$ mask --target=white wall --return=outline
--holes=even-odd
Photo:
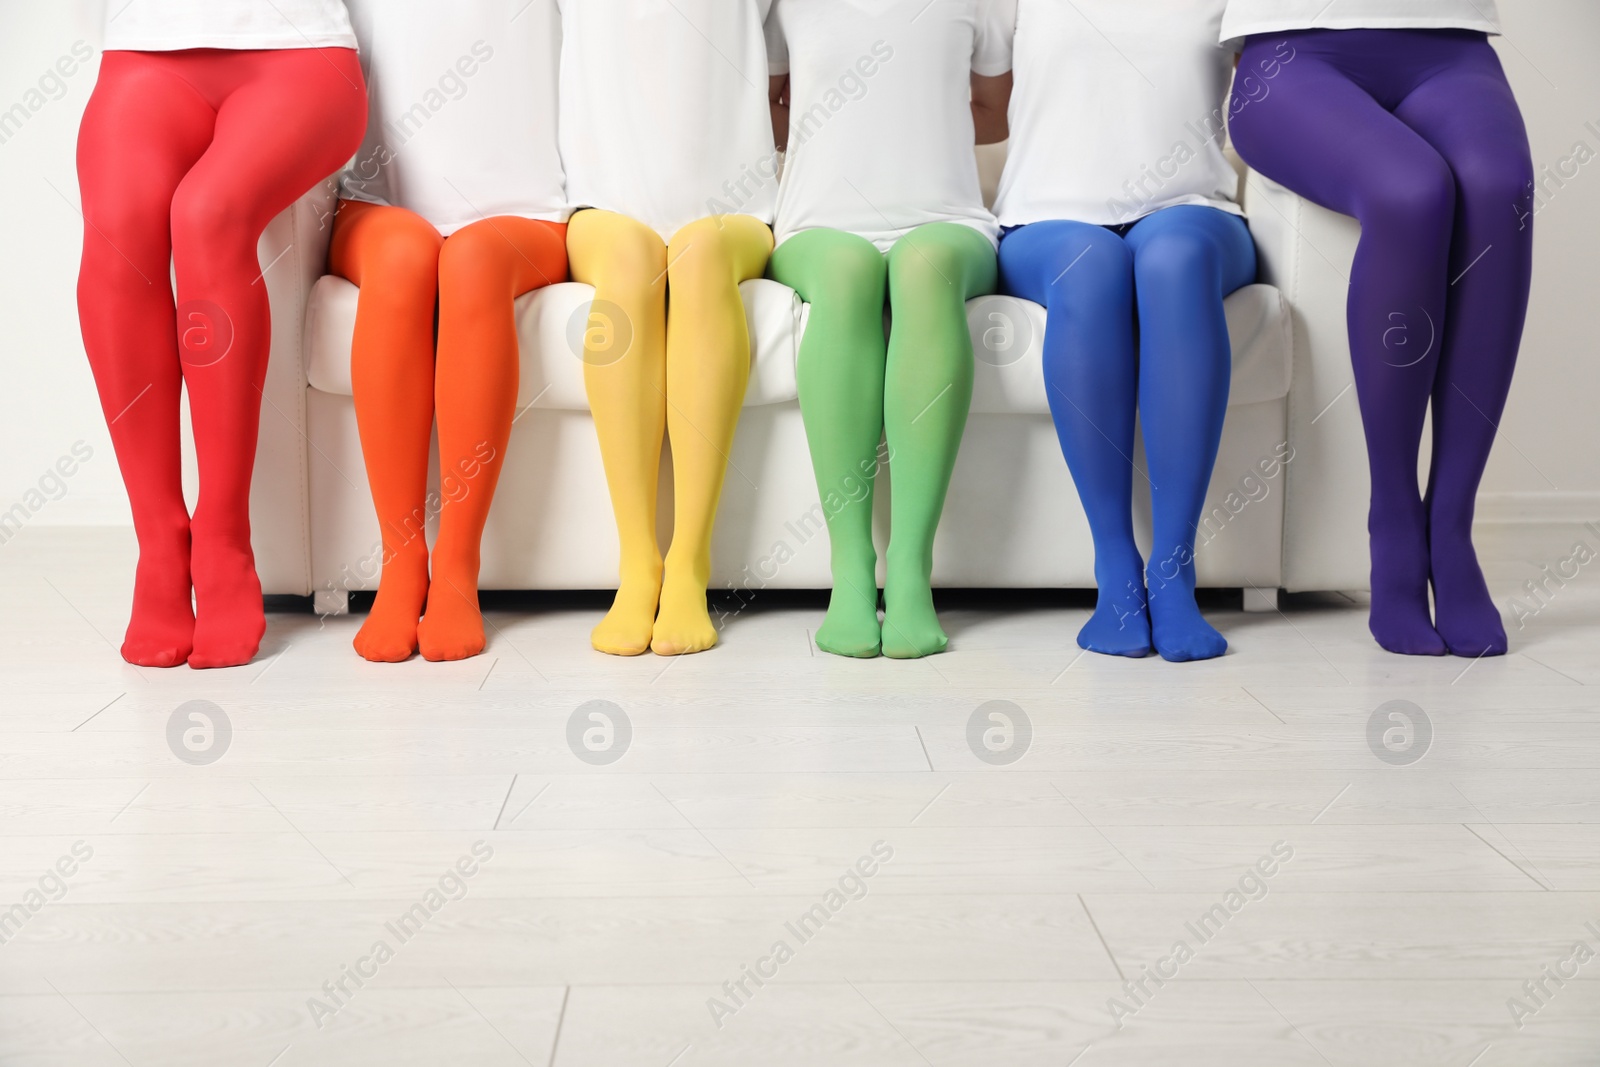
[[[40,525],[126,523],[126,504],[79,337],[74,298],[81,227],[73,162],[76,128],[94,79],[93,64],[66,79],[57,99],[27,95],[79,39],[98,50],[101,0],[0,0],[0,112],[17,103],[43,103],[0,147],[0,209],[6,215],[0,273],[0,513],[17,503],[81,439],[94,453],[66,483],[65,496],[47,503],[31,521]],[[1536,167],[1555,169],[1583,143],[1598,156],[1550,194],[1538,220],[1537,274],[1521,370],[1485,485],[1483,517],[1600,517],[1600,473],[1595,408],[1600,392],[1600,362],[1594,357],[1600,324],[1600,62],[1600,6],[1592,0],[1499,0],[1508,32],[1499,49],[1528,119]]]
[[[0,145],[0,210],[4,215],[0,252],[0,513],[10,508],[81,439],[94,454],[67,482],[66,496],[48,503],[31,521],[42,524],[129,522],[127,506],[78,332],[75,289],[82,230],[74,163],[76,129],[98,69],[100,3],[80,0],[0,0],[0,112],[44,101],[20,126],[0,130],[10,138]],[[95,59],[64,81],[64,92],[54,86],[29,99],[29,90],[40,90],[40,80],[80,40],[96,51]]]
[[[1594,406],[1600,394],[1600,363],[1595,357],[1600,321],[1600,61],[1600,5],[1591,0],[1498,0],[1507,35],[1499,44],[1500,56],[1526,116],[1543,203],[1536,219],[1536,266],[1529,320],[1513,393],[1480,498],[1480,516],[1501,519],[1600,519],[1600,440]],[[1582,145],[1593,159],[1567,180],[1557,172]]]

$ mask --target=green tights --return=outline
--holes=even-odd
[[[862,236],[826,229],[809,230],[784,241],[771,258],[770,276],[796,290],[812,309],[797,361],[799,399],[831,544],[833,589],[825,621],[815,636],[819,649],[844,656],[912,658],[943,651],[948,642],[934,611],[931,584],[933,542],[971,403],[974,355],[966,318],[966,301],[993,291],[997,280],[996,255],[989,241],[972,227],[936,222],[914,229],[884,254]],[[876,553],[872,538],[872,489],[883,439],[893,466],[890,539],[881,628],[877,614]],[[893,310],[893,328],[886,342],[883,321],[885,296]]]

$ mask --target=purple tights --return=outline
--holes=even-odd
[[[1370,465],[1371,631],[1384,649],[1409,654],[1502,655],[1507,637],[1470,542],[1474,502],[1507,397],[1525,319],[1531,275],[1533,170],[1524,122],[1500,64],[1483,34],[1450,30],[1312,30],[1256,36],[1245,44],[1241,70],[1272,60],[1282,67],[1268,97],[1233,101],[1232,139],[1250,167],[1322,206],[1358,218],[1363,228],[1351,275],[1347,317],[1351,352]],[[1426,494],[1420,493],[1416,475],[1422,429],[1432,399],[1433,450]],[[1430,618],[1428,588],[1431,579],[1435,612]]]

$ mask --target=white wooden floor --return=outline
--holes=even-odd
[[[0,909],[0,1009],[0,1063],[7,1067],[401,1065],[739,1065],[1534,1067],[1600,1064],[1600,923],[1600,570],[1582,572],[1494,660],[1404,659],[1379,653],[1350,597],[1297,598],[1276,615],[1216,614],[1234,649],[1221,661],[1180,666],[1080,656],[1072,641],[1085,610],[950,611],[953,652],[923,662],[855,662],[814,654],[808,635],[821,611],[756,606],[729,626],[720,650],[679,660],[606,658],[586,648],[594,611],[495,616],[488,654],[460,664],[367,665],[348,648],[359,619],[274,614],[261,659],[230,672],[135,670],[116,657],[134,558],[127,533],[33,529],[0,549]],[[1482,536],[1500,600],[1571,551],[1579,530],[1531,528]],[[969,746],[968,720],[990,700],[1020,707],[1033,732],[1021,759],[992,766]],[[568,745],[568,719],[589,701],[606,701],[632,724],[625,754],[591,766]],[[1432,722],[1424,756],[1405,765],[1384,745],[1369,744],[1369,718],[1388,701],[1409,701]],[[174,755],[168,721],[188,701],[211,701],[232,728],[199,754]],[[1180,940],[1193,954],[1136,1000],[1122,984],[1163,968]],[[892,857],[844,886],[861,898],[828,894],[873,846]],[[792,950],[761,987],[744,976],[780,942]],[[803,939],[788,926],[818,904],[828,921]],[[1227,920],[1203,941],[1192,926],[1217,905]]]

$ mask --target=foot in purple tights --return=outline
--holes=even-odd
[[[1369,524],[1371,536],[1371,604],[1368,627],[1380,646],[1390,652],[1409,655],[1443,656],[1449,650],[1432,623],[1428,600],[1429,554],[1427,540],[1421,522],[1390,523],[1391,528],[1380,529],[1380,523],[1375,517]]]
[[[1436,630],[1453,655],[1472,658],[1503,655],[1507,650],[1507,637],[1499,611],[1490,594],[1469,535],[1436,531],[1431,532],[1431,578],[1434,591]]]

